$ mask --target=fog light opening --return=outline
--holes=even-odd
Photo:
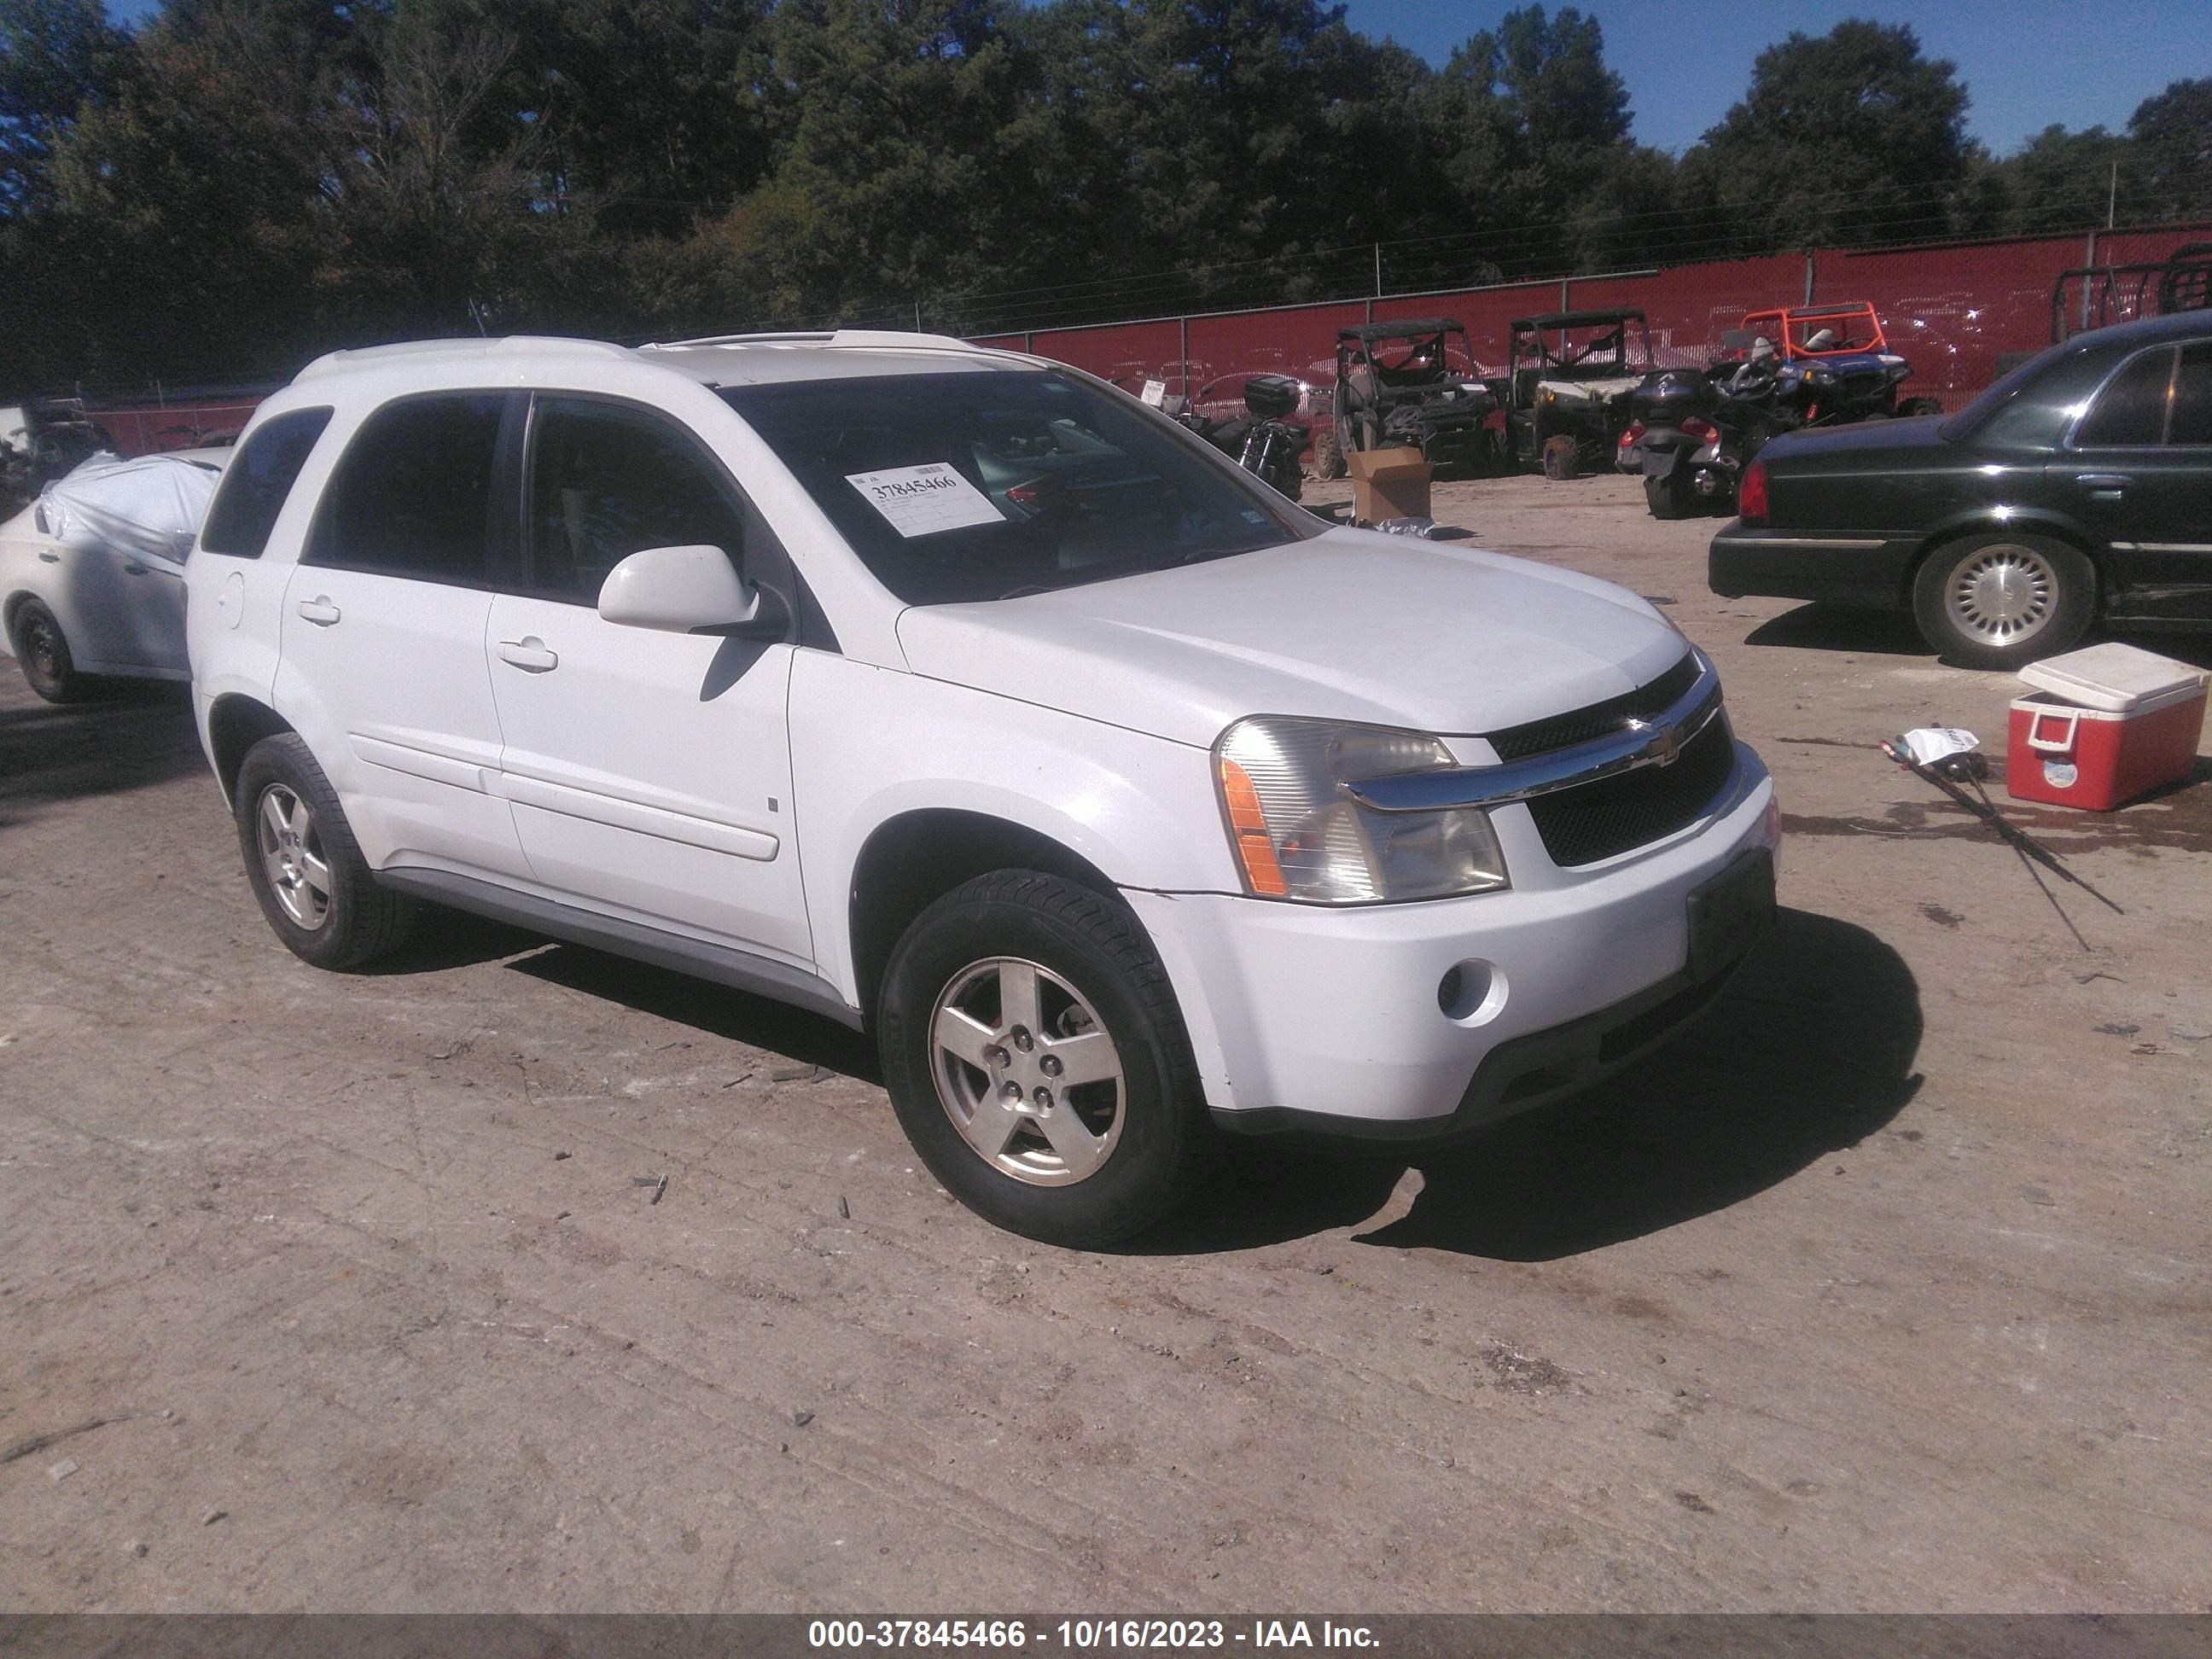
[[[1461,962],[1446,970],[1437,984],[1437,997],[1439,1009],[1447,1018],[1463,1024],[1481,1024],[1494,1017],[1505,1002],[1504,975],[1490,963],[1472,959]]]

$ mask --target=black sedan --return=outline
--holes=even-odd
[[[1741,480],[1738,517],[1715,536],[1709,554],[1709,585],[1722,596],[1765,595],[1912,611],[1924,636],[1949,661],[2006,670],[2068,648],[2101,616],[2118,628],[2212,629],[2212,310],[2145,319],[2074,337],[2002,378],[1959,413],[1794,433],[1770,443]]]

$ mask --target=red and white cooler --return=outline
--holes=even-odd
[[[2010,703],[2007,772],[2007,791],[2014,799],[2108,811],[2136,796],[2188,776],[2194,764],[2207,703],[2207,672],[2125,644],[2107,643],[2045,659],[2021,670],[2021,678],[2037,690]]]

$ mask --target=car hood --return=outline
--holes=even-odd
[[[1681,638],[1644,599],[1591,577],[1495,554],[1374,532],[1340,530],[1283,547],[1016,599],[908,609],[896,629],[913,672],[1186,743],[1209,746],[1235,719],[1259,713],[1341,719],[1456,735],[1493,732],[1626,694],[1672,666],[1685,649]]]

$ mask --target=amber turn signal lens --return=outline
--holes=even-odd
[[[1284,896],[1287,888],[1254,785],[1245,770],[1235,762],[1224,757],[1217,760],[1221,789],[1249,889],[1256,895]]]

